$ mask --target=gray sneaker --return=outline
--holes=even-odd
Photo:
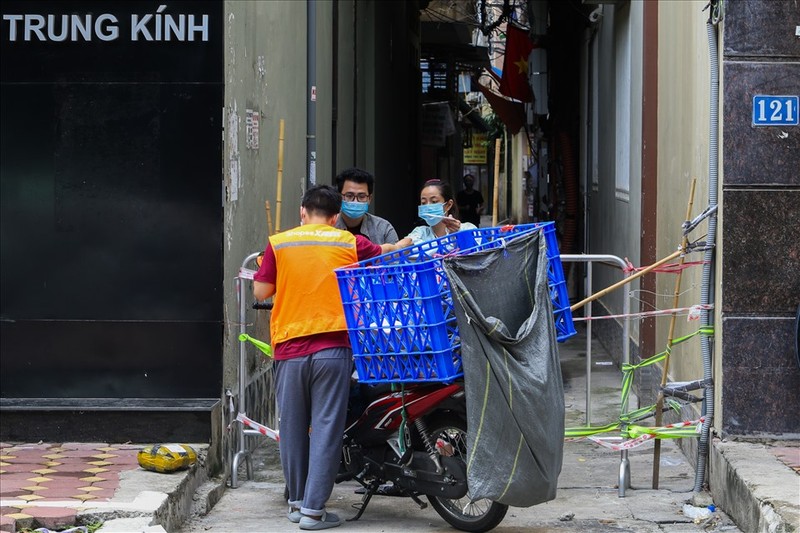
[[[298,523],[301,530],[322,530],[337,527],[341,525],[341,521],[339,517],[332,513],[323,512],[322,516],[318,520],[309,516],[303,516]]]

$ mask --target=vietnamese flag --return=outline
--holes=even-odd
[[[528,61],[529,55],[534,46],[529,37],[527,31],[509,24],[506,31],[506,44],[502,76],[499,86],[499,92],[509,97],[525,102],[531,101],[533,96],[528,79]]]
[[[525,125],[526,117],[524,106],[521,102],[511,100],[493,92],[487,87],[475,81],[478,88],[484,96],[496,114],[506,126],[510,134],[515,134],[521,130]]]

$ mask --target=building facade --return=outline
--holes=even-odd
[[[500,24],[490,30],[486,2],[392,2],[337,0],[329,2],[183,2],[179,4],[94,2],[62,3],[4,2],[2,8],[2,378],[3,438],[20,438],[71,419],[89,429],[88,411],[141,420],[138,432],[110,432],[107,419],[86,436],[126,440],[184,438],[166,430],[176,416],[224,455],[229,406],[244,381],[249,416],[271,421],[269,361],[249,350],[240,376],[241,305],[237,280],[246,257],[263,249],[269,232],[297,225],[301,192],[313,183],[332,183],[335,173],[351,165],[366,168],[377,177],[371,211],[393,222],[401,236],[414,226],[419,185],[434,176],[460,186],[466,134],[475,100],[458,80],[491,67],[486,48],[503,39]],[[713,338],[693,339],[673,351],[668,380],[688,381],[714,375],[705,405],[687,406],[686,417],[713,409],[714,435],[797,437],[800,432],[800,368],[795,354],[797,298],[800,291],[797,124],[754,125],[754,96],[797,96],[799,43],[791,25],[799,9],[790,1],[735,0],[708,2],[622,1],[553,2],[530,0],[491,20],[525,26],[546,58],[547,82],[531,84],[536,98],[527,108],[524,130],[503,136],[497,220],[556,219],[564,252],[613,254],[645,267],[673,253],[681,243],[692,181],[696,177],[692,218],[716,201],[718,208],[687,237],[708,242],[709,222],[717,217],[710,274],[699,264],[683,272],[679,307],[699,304],[707,287]],[[647,276],[597,301],[593,314],[620,314],[627,296],[640,312],[673,307],[674,274]],[[637,319],[628,340],[636,363],[667,347],[670,318]],[[432,145],[426,109],[441,103],[454,120],[452,134]],[[656,397],[662,369],[655,365],[635,382],[642,405]],[[594,331],[618,357],[621,321],[599,321]],[[246,308],[244,327],[258,338],[269,339],[266,314]],[[595,291],[620,279],[620,271],[597,267],[593,283]],[[696,332],[699,323],[679,317],[673,338]],[[572,271],[572,298],[585,297],[581,269]],[[493,151],[490,147],[483,186],[491,203]],[[704,261],[705,252],[693,252],[685,261]],[[36,410],[40,423],[22,423]]]

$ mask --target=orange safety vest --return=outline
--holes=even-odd
[[[334,269],[358,262],[356,239],[351,233],[323,224],[308,224],[271,236],[269,240],[275,255],[277,272],[275,296],[270,325],[272,343],[277,344],[296,338],[321,333],[347,330],[342,302]]]

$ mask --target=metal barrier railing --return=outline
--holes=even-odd
[[[586,263],[586,295],[592,294],[593,271],[592,266],[594,262],[611,263],[616,265],[623,269],[628,265],[622,258],[613,255],[599,254],[561,254],[561,262]],[[591,334],[592,322],[592,303],[590,302],[585,305],[586,326],[586,350],[587,354],[586,367],[587,380],[586,385],[586,425],[591,425],[591,378],[592,362],[591,358],[592,352]],[[630,299],[626,296],[623,300],[623,315],[625,315],[623,326],[622,364],[628,364],[630,360],[630,346],[629,342],[630,332]]]
[[[231,488],[238,488],[238,467],[243,458],[246,462],[246,472],[248,481],[253,479],[252,450],[248,449],[245,437],[249,435],[260,437],[264,435],[257,430],[246,428],[244,424],[236,422],[237,415],[234,411],[234,405],[231,392],[227,391],[229,407],[230,425],[235,424],[236,430],[238,449],[231,461]],[[242,274],[248,272],[248,265],[255,262],[260,253],[254,253],[247,256],[242,263],[239,274],[236,278],[237,295],[239,307],[239,334],[245,334],[247,323],[247,288],[243,280],[248,278]],[[246,414],[247,410],[246,399],[246,384],[247,380],[246,361],[246,342],[239,342],[238,395],[238,405],[236,409],[239,414]]]
[[[627,266],[626,262],[618,256],[603,254],[561,254],[561,262],[586,263],[586,294],[591,295],[593,291],[592,283],[593,279],[593,271],[592,267],[594,262],[613,264],[624,270]],[[591,425],[591,403],[592,399],[591,384],[592,360],[592,301],[585,304],[586,330],[586,413],[585,417],[587,426]],[[627,292],[623,300],[623,312],[624,318],[622,336],[622,364],[629,364],[630,360],[630,298]],[[619,497],[624,497],[626,488],[630,487],[630,466],[627,450],[622,450],[620,454],[619,481]],[[628,409],[628,405],[622,405],[620,410],[624,414]]]
[[[231,488],[238,488],[238,467],[243,458],[246,463],[247,480],[253,479],[251,450],[247,446],[246,436],[264,436],[259,430],[247,429],[242,423],[236,423],[238,449],[231,459]],[[592,294],[593,266],[595,262],[615,265],[623,269],[627,266],[626,262],[618,256],[603,254],[561,254],[561,262],[586,263],[586,294]],[[592,334],[591,330],[592,305],[590,301],[586,305],[585,317],[590,318],[586,322],[586,426],[591,424],[591,410]],[[240,274],[236,279],[238,304],[239,304],[239,329],[241,334],[246,333],[247,291],[241,272],[247,271],[248,265],[256,260],[259,254],[254,253],[247,256],[242,263]],[[238,413],[247,413],[246,398],[246,347],[244,342],[240,342],[239,352]],[[626,296],[623,300],[623,330],[622,363],[627,364],[630,360],[630,298]],[[630,486],[630,469],[627,449],[621,452],[621,462],[619,472],[619,496],[624,497],[625,489]],[[231,424],[235,419],[232,394],[227,391],[231,420]],[[622,406],[623,412],[627,411],[628,406]]]

